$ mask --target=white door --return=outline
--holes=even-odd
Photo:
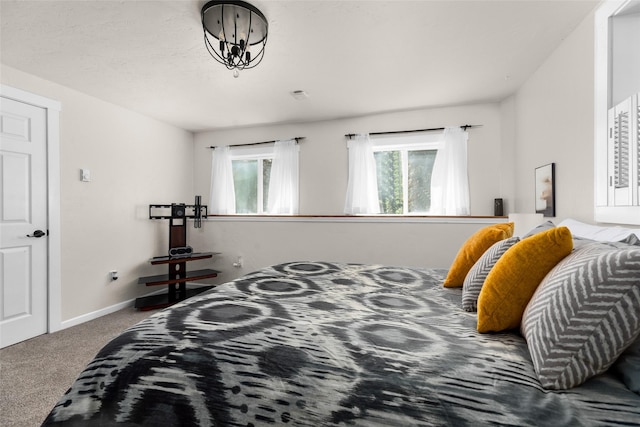
[[[5,347],[47,332],[48,308],[47,254],[47,148],[46,109],[0,97],[0,348]]]

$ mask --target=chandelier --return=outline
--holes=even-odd
[[[249,69],[254,67],[260,63],[263,57],[267,38],[268,24],[264,15],[255,7],[243,1],[209,1],[203,6],[201,13],[205,44],[210,55],[229,69],[234,71],[234,77],[238,77],[238,70]]]

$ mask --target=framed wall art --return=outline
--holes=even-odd
[[[555,217],[556,214],[555,209],[555,163],[551,163],[535,169],[535,207],[536,213],[542,213],[544,217]]]

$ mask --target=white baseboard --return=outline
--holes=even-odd
[[[123,309],[129,307],[133,305],[136,299],[131,299],[99,310],[88,313],[82,315],[62,322],[61,325],[61,330],[81,324],[87,322]]]
[[[135,298],[107,307],[61,322],[60,330],[75,326],[101,317],[134,305],[136,299]],[[190,288],[206,286],[211,286],[205,284],[187,283],[187,288]],[[140,296],[143,297],[166,292],[166,287],[162,290],[156,291]]]

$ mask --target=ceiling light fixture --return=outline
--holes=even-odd
[[[304,100],[308,98],[309,97],[307,93],[303,90],[295,90],[289,93],[295,99],[301,101],[299,100]]]
[[[268,24],[264,15],[255,7],[243,1],[209,1],[202,7],[201,14],[205,44],[210,55],[229,69],[234,71],[234,77],[238,77],[238,71],[252,68],[260,63],[264,55],[264,49],[266,44],[268,29]]]

